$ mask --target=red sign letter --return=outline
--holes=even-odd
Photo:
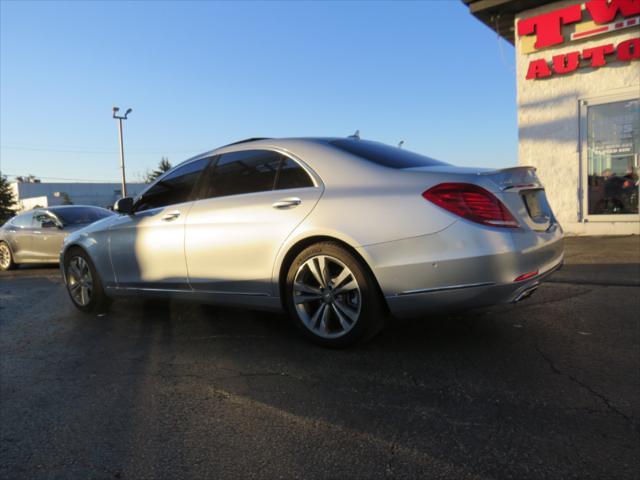
[[[553,57],[553,68],[556,73],[560,74],[564,74],[569,73],[575,71],[579,67],[580,57],[579,52],[571,52],[567,54],[559,55]]]
[[[601,67],[606,65],[606,61],[605,56],[614,52],[614,44],[608,44],[590,48],[584,49],[582,53],[582,58],[587,59],[591,58],[591,67]]]
[[[527,74],[525,79],[532,79],[545,78],[553,75],[547,63],[544,59],[532,60],[529,65]]]
[[[537,37],[535,45],[537,49],[557,44],[563,43],[564,39],[562,35],[562,26],[580,21],[582,16],[581,5],[578,4],[545,14],[518,21],[518,36],[529,35],[535,33]]]
[[[595,23],[602,24],[612,22],[616,17],[620,9],[622,16],[627,17],[640,14],[640,0],[592,0],[586,3],[586,7]]]
[[[635,38],[620,43],[617,48],[617,56],[619,60],[624,61],[628,61],[635,60],[640,58],[640,38]]]

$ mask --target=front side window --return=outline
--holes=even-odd
[[[179,167],[171,171],[159,180],[139,198],[136,204],[135,210],[139,211],[168,206],[189,201],[200,174],[205,168],[209,162],[209,158],[203,158]]]
[[[30,228],[32,225],[33,212],[29,212],[24,214],[16,216],[11,222],[11,226],[12,225],[19,228]]]
[[[587,201],[588,215],[607,215],[638,214],[638,198],[639,180],[638,173],[640,153],[640,99],[588,105],[586,115],[586,147],[588,184]]]

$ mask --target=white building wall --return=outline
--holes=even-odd
[[[62,203],[59,199],[55,199],[59,202],[50,202],[48,196],[40,196],[36,197],[33,197],[22,199],[18,201],[18,210],[19,212],[31,210],[38,207],[46,207],[58,205]]]
[[[116,183],[21,183],[15,182],[10,185],[21,210],[27,210],[36,205],[45,206],[59,205],[63,203],[63,197],[57,193],[66,193],[73,204],[91,205],[103,207],[112,206],[115,201],[121,197],[121,185]],[[127,194],[134,197],[149,185],[142,183],[127,183]]]
[[[558,47],[552,47],[529,54],[522,53],[520,40],[516,34],[517,91],[519,135],[519,164],[536,166],[538,174],[545,186],[550,203],[565,231],[574,234],[600,235],[607,234],[640,234],[640,222],[585,222],[580,217],[580,133],[579,100],[616,93],[636,92],[640,96],[640,62],[620,62],[612,55],[607,57],[607,65],[597,69],[586,67],[565,75],[554,75],[547,79],[525,80],[530,60],[538,58],[550,60],[552,56],[610,43],[615,44],[638,36],[638,28],[630,28],[617,33],[597,36],[590,40],[566,42]],[[518,19],[531,17],[578,3],[574,0],[568,0],[547,5],[523,12],[516,17],[516,33]]]

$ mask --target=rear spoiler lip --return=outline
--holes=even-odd
[[[531,170],[535,173],[537,171],[536,167],[530,166],[519,166],[515,167],[511,167],[500,169],[483,172],[478,172],[477,175],[480,176],[484,176],[493,175],[501,173],[506,173],[511,171],[524,170]]]
[[[544,187],[539,183],[532,183],[528,184],[520,184],[512,185],[501,187],[500,188],[501,191],[512,190],[537,190],[541,189],[544,190]]]
[[[500,191],[517,191],[533,189],[545,189],[535,174],[536,168],[532,166],[519,166],[517,167],[512,167],[485,172],[480,172],[476,174],[479,176],[499,176],[502,174],[508,174],[512,172],[523,172],[532,173],[531,178],[523,179],[519,179],[524,183],[514,183],[501,181],[496,178],[491,179],[496,186],[498,187]]]

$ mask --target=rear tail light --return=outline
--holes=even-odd
[[[490,226],[497,227],[517,228],[519,224],[501,201],[490,192],[476,185],[464,183],[441,183],[422,193],[425,199],[452,213],[471,221]]]

